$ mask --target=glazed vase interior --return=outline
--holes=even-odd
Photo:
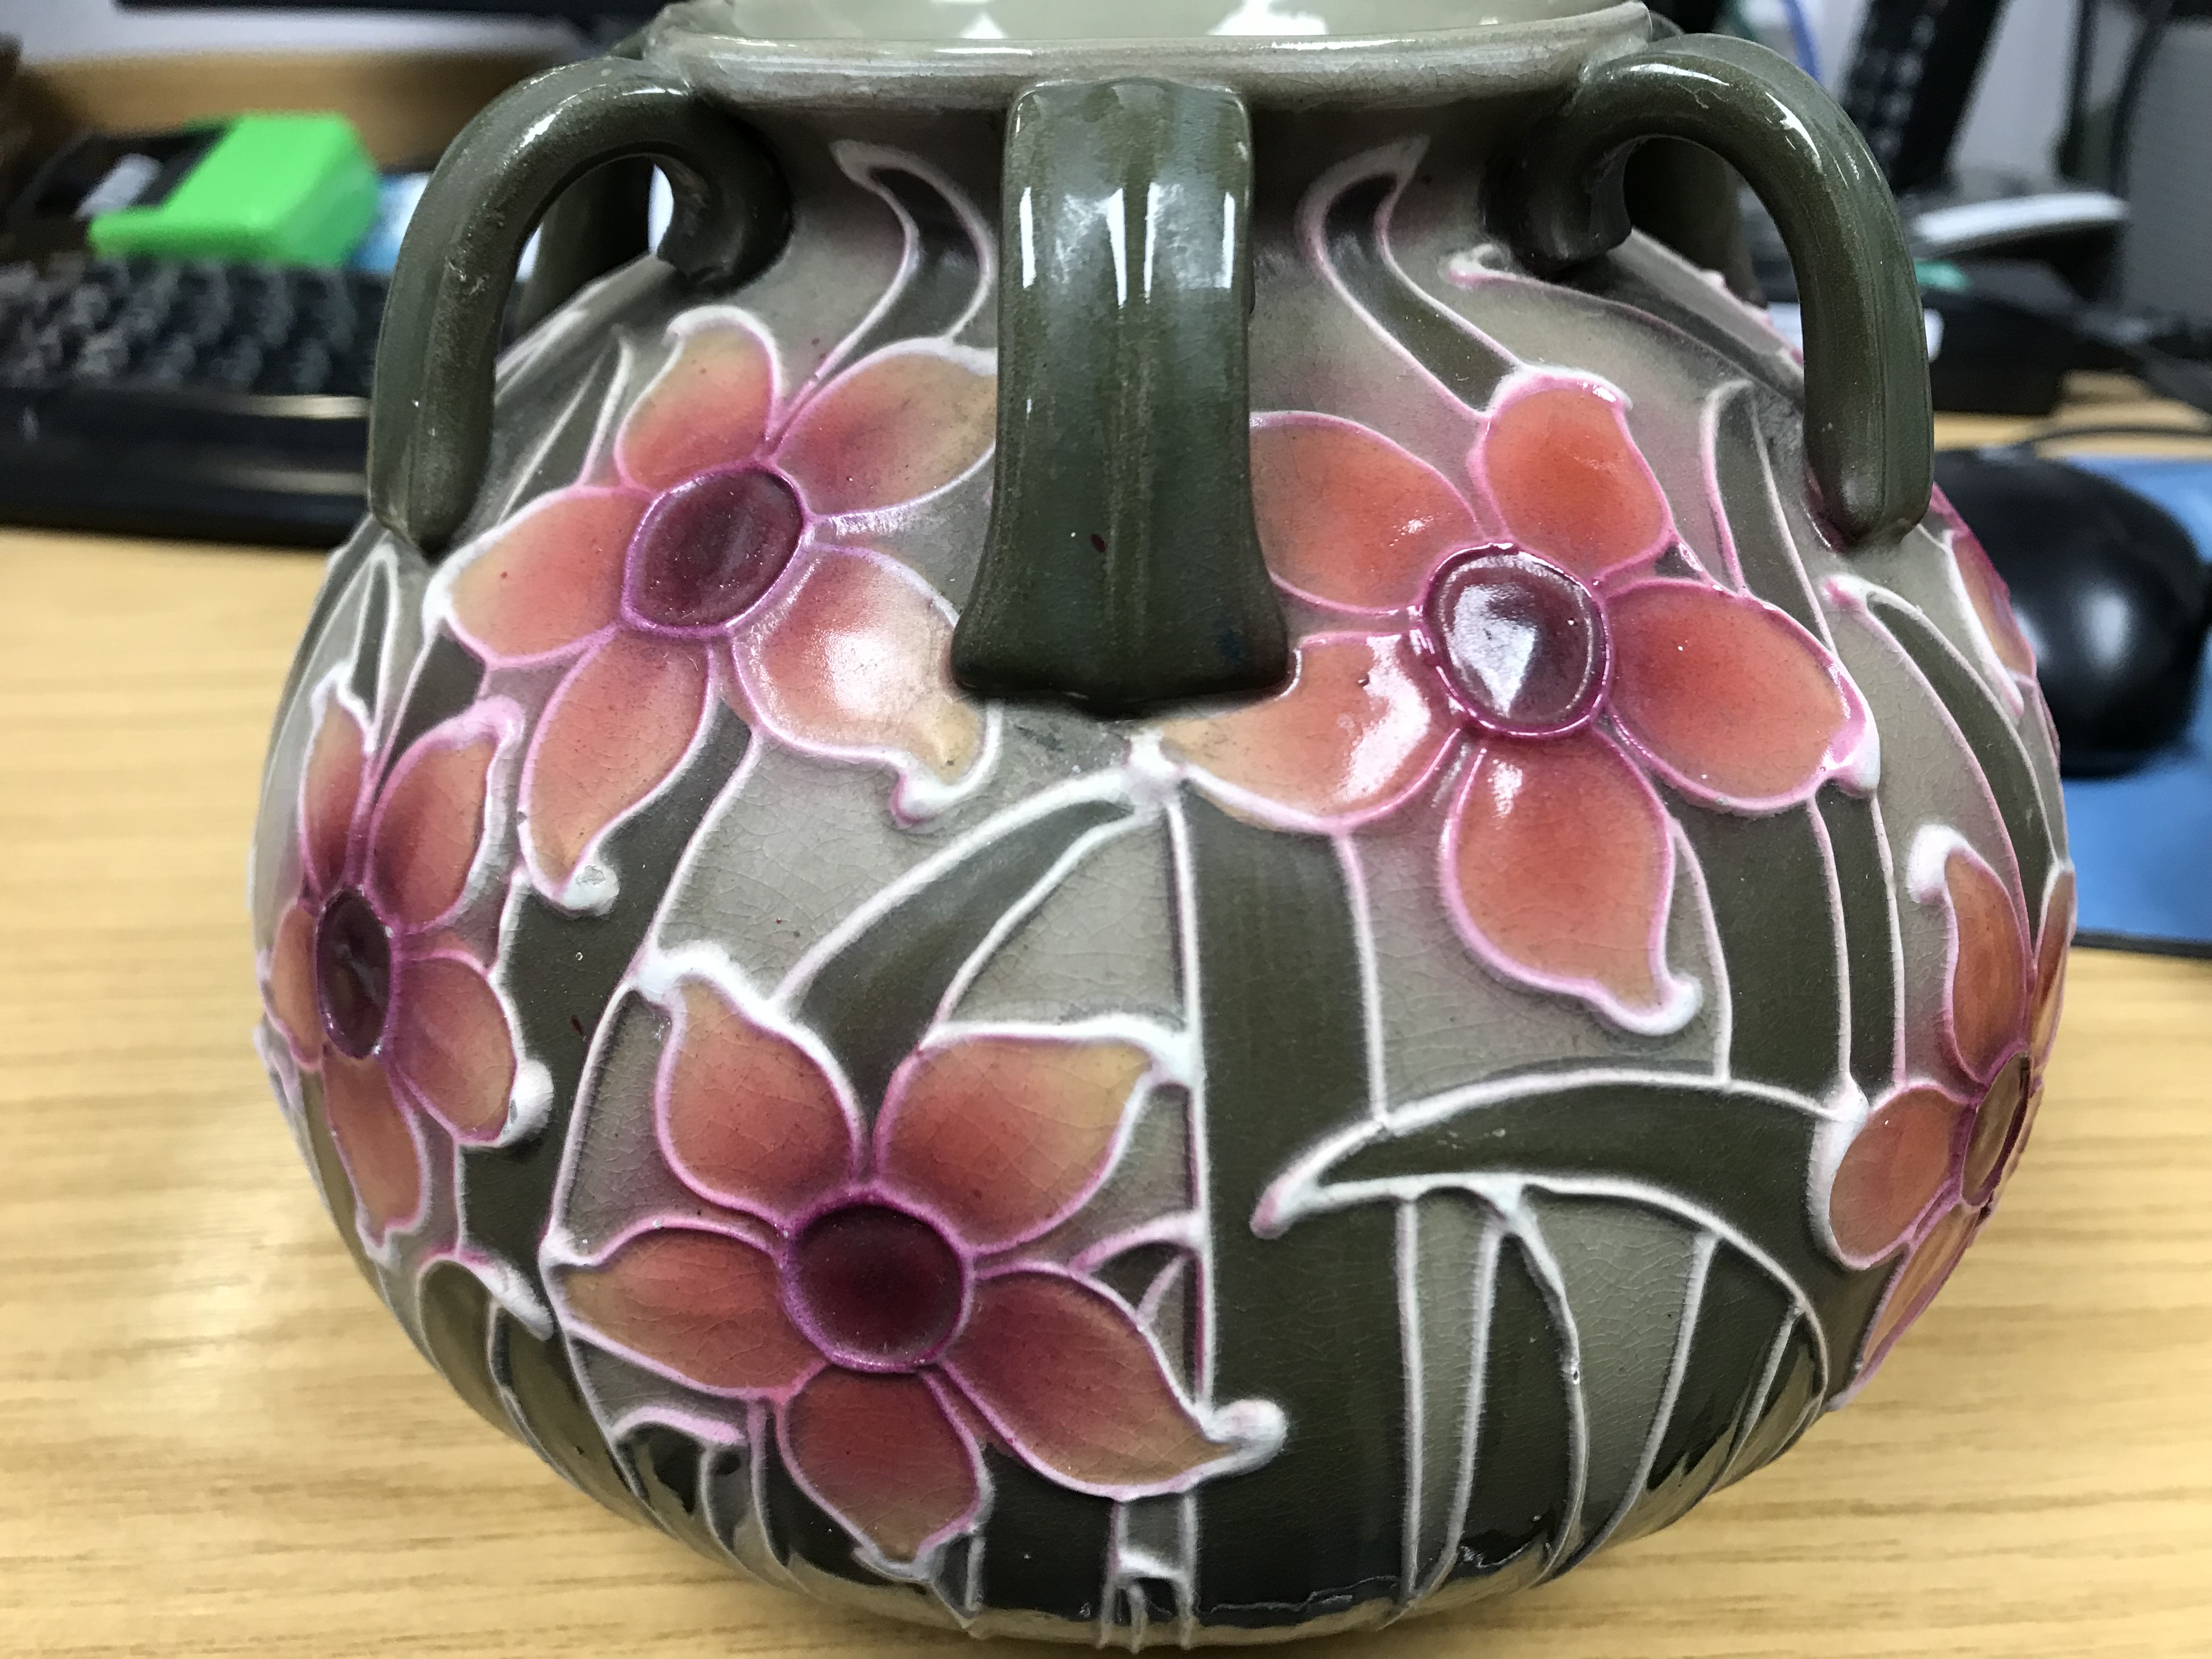
[[[826,39],[886,41],[1069,41],[1115,40],[1187,40],[1197,37],[1322,38],[1354,39],[1461,31],[1495,24],[1565,17],[1604,9],[1609,0],[1130,0],[1117,5],[1064,0],[730,0],[728,10],[733,32],[755,38],[790,40]]]

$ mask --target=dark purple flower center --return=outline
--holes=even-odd
[[[391,934],[368,900],[358,890],[349,888],[336,893],[325,905],[318,923],[315,939],[316,982],[324,1028],[331,1042],[342,1052],[356,1059],[374,1052],[383,1034],[390,1008],[392,957]]]
[[[1603,617],[1595,595],[1573,575],[1542,560],[1508,547],[1488,547],[1454,555],[1432,576],[1420,608],[1419,643],[1437,669],[1455,706],[1475,724],[1502,734],[1522,738],[1557,736],[1578,729],[1591,718],[1603,694],[1610,665]]]
[[[939,1229],[910,1212],[863,1200],[827,1212],[811,1223],[796,1241],[786,1262],[784,1294],[789,1311],[834,1361],[859,1370],[906,1370],[933,1357],[952,1336],[961,1322],[966,1301],[967,1270],[962,1257]]]
[[[804,530],[804,512],[792,486],[777,472],[749,466],[704,472],[659,495],[641,520],[628,549],[623,604],[632,617],[651,628],[685,634],[708,632],[726,625],[760,600],[790,562]]]

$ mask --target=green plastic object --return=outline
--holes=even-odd
[[[88,223],[88,245],[100,255],[143,254],[319,265],[341,264],[366,234],[376,212],[380,175],[349,121],[331,113],[264,113],[240,116],[226,125],[220,138],[161,200],[99,214]]]
[[[1972,282],[1965,270],[1955,263],[1942,260],[1915,261],[1914,269],[1917,283],[1923,291],[1965,292],[1971,290]]]

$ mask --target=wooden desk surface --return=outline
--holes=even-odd
[[[243,904],[244,855],[267,720],[319,569],[312,557],[0,532],[0,1654],[49,1656],[579,1656],[904,1655],[945,1650],[963,1638],[874,1622],[727,1579],[672,1542],[611,1516],[483,1425],[418,1358],[349,1265],[299,1164],[247,1040],[256,1008]],[[2212,964],[2081,952],[2035,1149],[1999,1217],[1938,1305],[1856,1405],[1820,1423],[1799,1449],[1656,1538],[1624,1547],[1527,1596],[1374,1636],[1310,1643],[1303,1654],[1530,1659],[1946,1655],[2087,1659],[2212,1656]]]

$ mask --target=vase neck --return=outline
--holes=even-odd
[[[1375,32],[1270,34],[1139,30],[1143,20],[1223,9],[1230,0],[1135,0],[1130,7],[1087,9],[1130,13],[1118,36],[963,38],[948,23],[1015,9],[944,5],[933,0],[856,0],[823,5],[795,0],[683,0],[648,27],[647,58],[737,110],[1005,110],[1023,88],[1043,82],[1147,76],[1227,88],[1254,109],[1456,104],[1565,86],[1591,58],[1638,46],[1649,37],[1650,13],[1638,0],[1493,0],[1481,22],[1467,26],[1465,0],[1348,0],[1330,15],[1373,23]],[[1024,9],[1047,18],[1046,0],[1026,0]],[[1298,0],[1276,0],[1275,12],[1288,15]]]

